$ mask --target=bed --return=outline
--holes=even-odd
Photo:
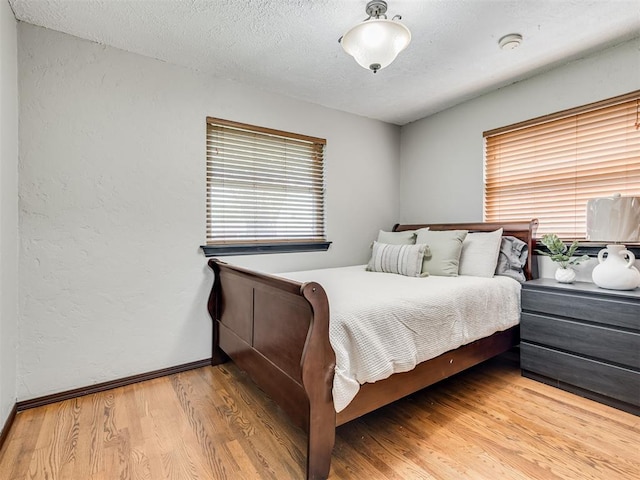
[[[354,398],[337,413],[332,393],[337,357],[330,341],[329,302],[325,289],[316,281],[299,281],[258,272],[228,264],[217,259],[209,259],[215,278],[207,306],[213,321],[213,341],[212,364],[216,365],[231,359],[308,434],[307,459],[307,479],[326,479],[329,474],[336,427],[504,352],[519,343],[518,324],[418,363],[412,370],[394,374],[382,380],[361,385]],[[490,232],[503,228],[502,235],[515,237],[526,243],[529,253],[524,266],[524,274],[528,279],[533,278],[531,256],[537,220],[527,222],[394,225],[393,232],[400,232],[429,227],[433,231],[466,229],[470,232]]]

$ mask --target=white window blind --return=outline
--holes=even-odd
[[[640,90],[623,96],[484,133],[485,139],[485,181],[484,214],[486,222],[517,220],[525,218],[538,218],[540,223],[537,231],[539,236],[548,233],[556,233],[562,238],[584,239],[586,232],[586,204],[588,199],[616,194],[640,196]]]
[[[207,216],[206,223],[207,245],[234,244],[252,244],[263,245],[287,242],[292,243],[325,242],[324,191],[323,163],[326,140],[207,117],[207,139],[206,146],[207,168]]]

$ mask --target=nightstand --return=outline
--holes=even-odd
[[[586,282],[563,284],[551,279],[537,279],[524,283],[522,291],[521,338],[520,350],[522,375],[635,414],[640,416],[640,289],[625,291],[606,290]]]

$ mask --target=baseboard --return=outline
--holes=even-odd
[[[0,451],[8,435],[8,433],[14,421],[17,414],[17,402],[11,410],[8,417],[5,422],[4,425],[0,431]]]
[[[18,412],[82,396],[101,392],[157,378],[211,365],[211,358],[201,360],[167,368],[145,373],[84,387],[53,394],[28,400],[17,402],[15,409]]]

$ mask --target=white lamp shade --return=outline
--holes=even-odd
[[[610,197],[593,198],[587,201],[587,230],[586,235],[588,240],[593,241],[618,242],[640,242],[640,197],[623,196],[617,194]]]
[[[354,57],[358,64],[367,69],[375,70],[386,67],[393,62],[399,53],[407,47],[411,40],[411,33],[407,27],[397,21],[382,19],[370,19],[355,26],[345,33],[341,41],[343,49],[349,54]],[[372,65],[379,65],[379,67],[372,67]]]

